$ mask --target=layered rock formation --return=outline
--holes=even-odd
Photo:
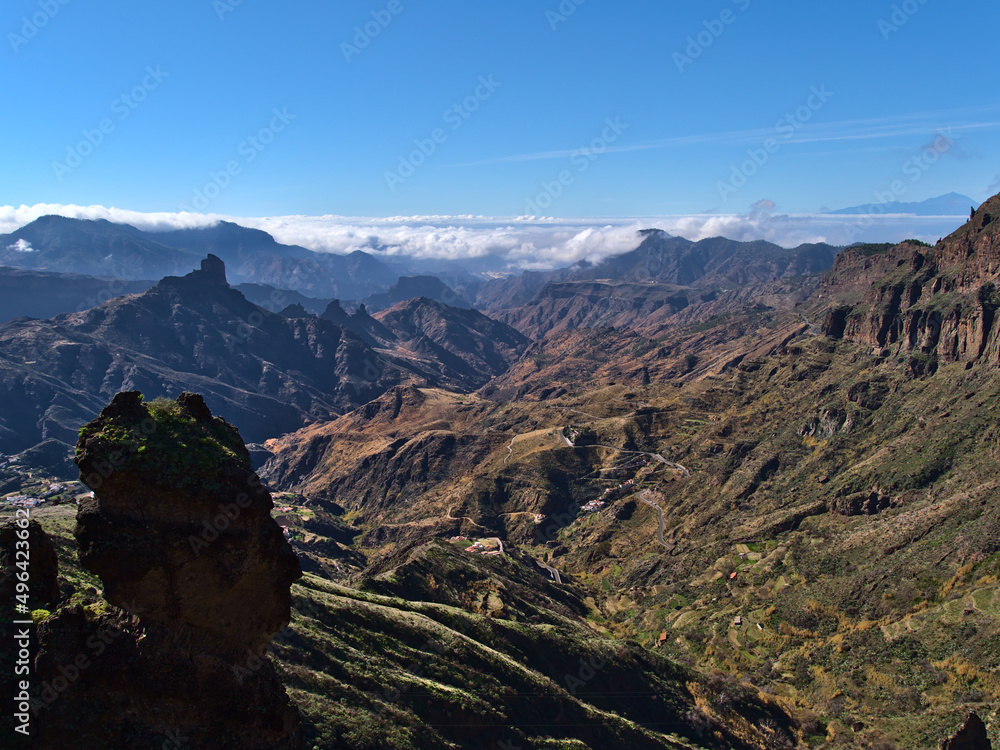
[[[139,392],[120,393],[98,418],[82,429],[76,457],[82,480],[96,492],[80,506],[76,531],[82,564],[102,579],[107,606],[62,608],[39,627],[37,660],[39,748],[157,748],[172,740],[190,748],[298,748],[298,715],[265,653],[269,643],[290,621],[290,584],[301,575],[297,559],[271,516],[272,499],[251,469],[249,455],[236,429],[211,414],[202,397],[184,392],[177,401],[144,403]]]
[[[984,203],[964,226],[933,247],[907,242],[891,248],[863,247],[844,251],[824,281],[824,288],[833,298],[864,294],[861,304],[834,305],[827,314],[824,334],[916,356],[915,365],[920,375],[935,365],[919,362],[919,357],[932,357],[944,362],[974,362],[981,359],[993,366],[1000,364],[1000,334],[994,324],[1000,301],[996,286],[1000,276],[1000,223],[993,219],[1000,215],[1000,195]]]

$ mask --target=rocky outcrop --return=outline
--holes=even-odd
[[[272,498],[251,469],[249,455],[236,429],[210,412],[201,396],[185,393],[174,401],[144,403],[139,392],[124,392],[82,430],[76,456],[81,480],[94,490],[94,497],[80,504],[76,533],[82,565],[101,578],[110,611],[75,606],[58,611],[39,628],[38,682],[42,686],[39,748],[156,748],[177,737],[190,748],[298,748],[298,716],[265,652],[270,642],[290,621],[290,585],[301,573],[297,559],[271,516]],[[76,665],[75,680],[56,681],[69,665]]]
[[[828,502],[828,508],[831,512],[846,516],[876,515],[892,506],[892,500],[890,496],[885,490],[876,487],[866,491],[852,493],[844,495],[835,494]]]
[[[320,317],[341,326],[348,327],[350,316],[343,308],[339,300],[333,299],[328,305]]]
[[[987,734],[986,728],[983,722],[977,714],[971,712],[966,719],[959,731],[951,737],[941,742],[939,750],[992,750],[992,746]]]
[[[894,247],[863,246],[842,252],[823,284],[825,292],[835,298],[863,295],[863,302],[855,305],[835,305],[827,312],[824,334],[911,357],[911,368],[916,375],[933,372],[936,365],[922,360],[931,358],[945,362],[984,362],[991,366],[1000,366],[1000,332],[994,324],[1000,301],[996,286],[1000,279],[1000,224],[991,218],[1000,212],[1000,195],[983,204],[963,227],[933,247],[907,242]]]
[[[807,436],[816,439],[828,439],[838,434],[849,432],[853,426],[853,418],[843,410],[835,407],[825,409],[817,416],[812,417],[799,430],[799,435],[803,437]]]

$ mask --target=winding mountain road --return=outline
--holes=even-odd
[[[566,447],[573,448],[601,448],[634,455],[647,456],[663,465],[667,469],[679,472],[687,479],[692,475],[689,469],[680,464],[667,459],[659,453],[621,449],[615,446],[600,444],[578,446],[565,435],[565,427],[560,427],[556,434]],[[638,495],[640,500],[656,510],[658,517],[657,542],[672,553],[676,545],[670,545],[665,542],[663,536],[665,525],[663,509],[656,502],[649,499],[649,490],[643,490]],[[535,558],[536,564],[548,572],[556,583],[561,583],[561,576],[558,570]],[[505,465],[513,456],[513,445],[518,435],[514,435],[507,447],[508,453],[503,462]],[[557,408],[590,417],[596,420],[600,418],[588,413],[567,407],[555,407]]]
[[[536,564],[550,574],[555,583],[560,584],[562,583],[561,575],[559,571],[536,558],[533,558]]]
[[[600,421],[602,418],[592,414],[568,407],[562,406],[557,406],[554,408],[560,409],[592,418],[592,419]]]
[[[641,451],[632,451],[618,448],[614,446],[598,444],[583,446],[571,446],[578,448],[603,448],[617,451],[623,453],[648,456],[653,458],[673,470],[681,472],[686,478],[690,476],[690,471],[681,465],[677,463],[670,461],[658,453],[653,453]]]
[[[665,526],[662,508],[655,502],[648,499],[649,490],[644,490],[637,495],[642,502],[654,508],[658,515],[658,520],[659,524],[657,534],[657,542],[672,552],[673,547],[665,543],[663,539],[663,534]]]
[[[515,435],[511,440],[507,447],[508,451],[508,456],[504,458],[503,464],[507,464],[509,460],[513,455],[513,444],[517,437],[521,435]]]
[[[446,518],[450,520],[464,520],[468,521],[472,525],[482,529],[488,528],[476,522],[471,518],[467,516],[456,517],[452,514],[457,507],[451,507],[447,513]]]

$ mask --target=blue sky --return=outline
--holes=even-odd
[[[869,202],[898,183],[900,201],[919,200],[955,190],[981,200],[1000,189],[1000,116],[990,43],[978,30],[997,27],[1000,11],[996,2],[907,2],[766,3],[761,0],[585,2],[474,2],[451,0],[342,0],[336,3],[187,0],[159,3],[8,0],[3,15],[6,117],[0,120],[4,175],[0,205],[68,204],[111,206],[145,212],[196,211],[234,216],[325,215],[380,217],[426,215],[629,217],[745,212],[764,198],[786,213],[806,213]],[[931,147],[934,161],[915,163]]]

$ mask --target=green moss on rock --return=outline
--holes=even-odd
[[[97,446],[99,454],[111,457],[109,465],[88,467],[84,475],[84,481],[94,478],[94,474],[104,479],[123,468],[156,476],[158,483],[182,489],[194,487],[211,488],[227,467],[245,472],[250,470],[250,459],[238,431],[222,419],[212,417],[200,396],[184,393],[175,402],[161,397],[146,403],[140,392],[123,392],[93,421],[81,428],[76,453],[77,459]]]

